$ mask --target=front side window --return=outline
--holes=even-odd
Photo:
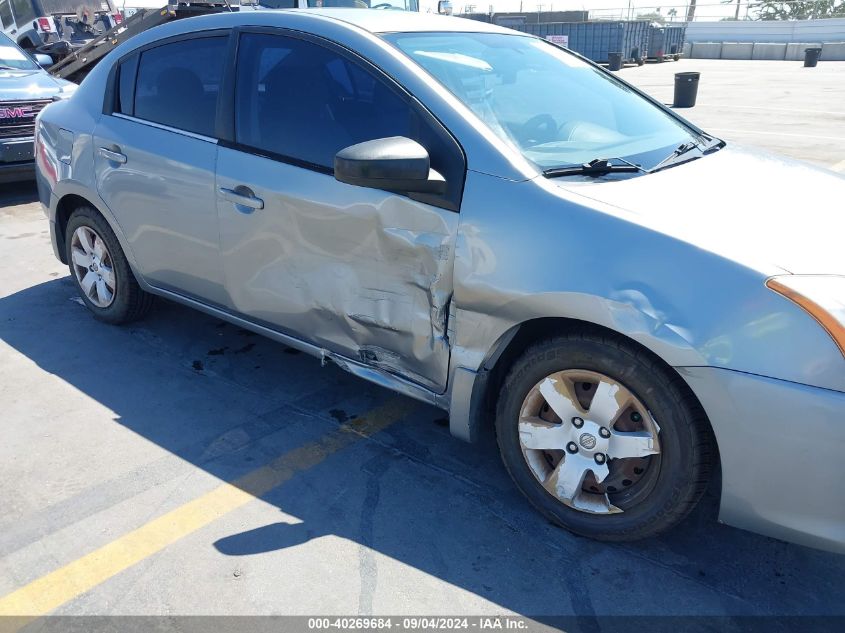
[[[137,118],[210,137],[215,135],[216,110],[227,46],[227,36],[188,39],[151,48],[141,53],[135,82],[134,109],[133,115]],[[121,96],[127,93],[130,88],[120,85]]]
[[[308,41],[276,35],[251,33],[242,35],[239,46],[235,112],[236,118],[236,141],[240,144],[328,169],[332,169],[335,154],[347,146],[364,141],[394,136],[405,136],[423,142],[420,117],[399,95],[368,71],[333,51]]]
[[[697,136],[695,132],[602,71],[545,41],[528,36],[491,33],[397,33],[383,36],[413,59],[455,95],[499,136],[542,169],[583,164],[598,158],[623,158],[647,168],[655,166],[673,149]]]
[[[4,34],[0,32],[0,70],[34,70],[38,68],[37,64],[28,56],[24,52],[20,47],[11,40]]]

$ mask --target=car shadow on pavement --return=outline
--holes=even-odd
[[[34,181],[24,181],[22,182],[6,183],[0,184],[0,191],[2,191],[2,206],[9,206],[38,202],[38,193]]]
[[[362,438],[296,474],[261,497],[300,523],[279,520],[237,531],[207,543],[207,547],[229,557],[269,555],[330,535],[360,544],[360,610],[367,613],[395,580],[380,580],[374,551],[514,612],[533,615],[603,615],[845,615],[841,589],[845,558],[796,546],[717,524],[718,493],[715,484],[690,516],[662,537],[631,544],[598,543],[551,526],[524,501],[505,474],[490,432],[475,446],[450,438],[443,412],[408,400],[409,414],[370,438]],[[161,300],[146,321],[122,328],[98,323],[74,299],[74,285],[65,277],[36,285],[0,299],[0,339],[48,373],[57,377],[116,414],[115,421],[179,458],[230,483],[285,453],[317,439],[395,396],[332,367],[321,368],[318,360],[195,311]],[[0,556],[20,548],[44,535],[139,495],[140,478],[130,473],[115,473],[114,480],[98,483],[35,513],[0,525]],[[460,609],[460,599],[441,596],[436,602]],[[162,465],[159,480],[170,472]]]

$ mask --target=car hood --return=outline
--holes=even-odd
[[[845,177],[831,171],[757,150],[728,146],[710,155],[651,174],[620,180],[588,180],[554,179],[549,182],[570,192],[610,206],[607,211],[769,274],[786,271],[797,274],[845,274],[845,257],[842,253],[842,230],[845,225]]]
[[[56,78],[41,70],[21,71],[17,70],[13,71],[0,70],[0,102],[7,101],[50,99],[58,95],[62,87],[70,83]]]

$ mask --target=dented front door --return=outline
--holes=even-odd
[[[242,314],[331,351],[394,372],[440,393],[445,389],[449,358],[446,323],[451,295],[454,246],[459,214],[382,191],[351,186],[336,181],[333,176],[235,149],[219,147],[217,171],[218,209],[226,286],[232,306]]]

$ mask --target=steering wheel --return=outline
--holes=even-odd
[[[394,8],[393,4],[388,2],[383,2],[385,3],[380,3],[375,5],[371,5],[370,9],[392,9]]]
[[[540,114],[531,118],[522,125],[520,131],[519,135],[522,141],[529,145],[538,145],[547,142],[557,140],[558,134],[558,125],[552,116],[548,114]]]

